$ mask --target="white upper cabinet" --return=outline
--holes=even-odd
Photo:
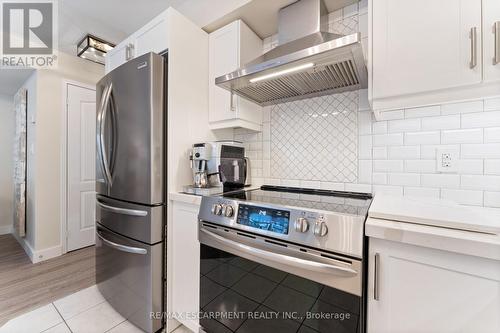
[[[484,75],[484,81],[491,81],[500,80],[500,0],[483,0],[483,53]]]
[[[130,39],[128,38],[117,45],[111,50],[106,54],[105,63],[105,71],[106,73],[126,62],[130,55]]]
[[[107,54],[106,58],[105,71],[107,73],[129,60],[149,52],[161,53],[168,48],[168,21],[167,23],[168,12],[164,11],[148,23],[125,40],[123,41]]]
[[[481,0],[376,0],[373,6],[373,43],[374,47],[373,60],[373,98],[381,98],[421,92],[477,83],[481,80],[480,58],[477,54],[480,50],[481,34]],[[475,38],[477,46],[473,47],[469,34],[475,29]],[[474,52],[477,65],[471,68],[470,63]]]
[[[210,128],[215,129],[241,127],[257,131],[261,131],[262,119],[262,107],[238,96],[232,94],[228,91],[215,85],[215,78],[229,73],[262,54],[262,41],[242,20],[237,20],[209,34],[209,116]]]
[[[493,66],[494,42],[493,23],[500,18],[500,5],[498,0],[377,0],[370,2],[371,24],[371,73],[370,98],[376,117],[379,111],[408,107],[420,106],[473,98],[479,98],[495,94],[500,86],[500,65]],[[495,87],[488,86],[488,82],[495,83]]]
[[[133,35],[133,39],[135,50],[136,51],[134,57],[136,57],[144,54],[150,52],[160,53],[164,51],[168,48],[168,31],[167,12],[163,12],[163,13],[156,17]]]

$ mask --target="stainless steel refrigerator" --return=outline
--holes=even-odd
[[[100,291],[109,303],[121,314],[136,326],[147,332],[156,332],[162,328],[162,320],[151,314],[163,312],[163,290],[166,223],[166,177],[167,173],[166,156],[166,86],[166,58],[149,52],[118,67],[101,79],[97,85],[97,130],[96,141],[97,147],[96,170],[96,280]]]

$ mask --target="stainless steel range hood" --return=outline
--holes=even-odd
[[[328,20],[326,8],[322,0],[300,0],[279,10],[278,46],[237,70],[215,79],[215,84],[262,106],[289,101],[365,88],[367,87],[367,71],[362,50],[360,33],[343,36],[327,32]]]

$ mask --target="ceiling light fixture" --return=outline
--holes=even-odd
[[[113,49],[115,45],[109,42],[103,40],[88,33],[77,45],[77,56],[100,64],[105,64],[105,57],[107,52]]]
[[[313,67],[315,63],[307,63],[305,64],[304,64],[279,71],[273,72],[269,74],[264,75],[250,79],[250,83],[253,83],[269,79],[275,77],[280,76],[294,72]]]

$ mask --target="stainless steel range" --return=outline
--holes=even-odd
[[[219,196],[203,197],[200,209],[199,239],[201,243],[201,266],[200,288],[201,326],[206,333],[231,332],[364,332],[364,284],[365,268],[364,253],[365,247],[364,224],[371,201],[370,194],[268,186],[255,190],[230,192]]]

